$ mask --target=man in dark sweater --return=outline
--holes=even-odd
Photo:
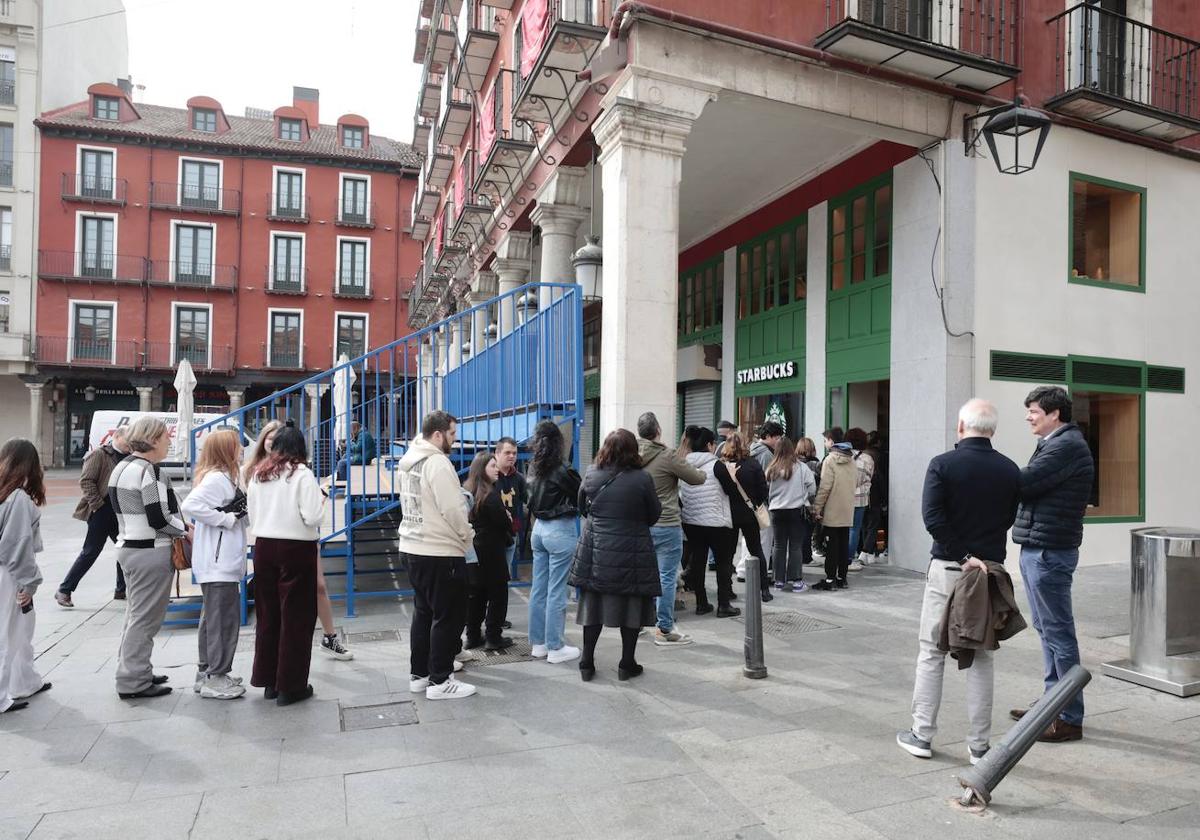
[[[1034,627],[1040,635],[1043,652],[1045,689],[1049,690],[1080,660],[1074,623],[1071,590],[1083,533],[1083,520],[1093,489],[1094,459],[1081,430],[1072,421],[1072,400],[1064,389],[1055,385],[1035,388],[1025,400],[1027,422],[1039,440],[1028,465],[1021,471],[1021,504],[1013,530],[1013,540],[1021,546],[1020,565]],[[1061,742],[1081,739],[1084,714],[1083,696],[1081,691],[1038,740],[1045,742]],[[1028,711],[1016,708],[1009,713],[1017,720]]]
[[[938,649],[939,626],[951,592],[964,568],[986,569],[985,561],[1004,563],[1007,550],[1007,532],[1015,520],[1020,490],[1020,470],[1013,461],[992,449],[991,439],[997,426],[998,412],[991,402],[973,398],[959,411],[956,448],[932,459],[926,474],[923,495],[923,521],[933,540],[920,622],[919,648],[912,704],[913,728],[897,733],[897,745],[915,757],[930,758],[942,693],[945,653]],[[989,748],[994,680],[992,651],[979,650],[966,674],[969,729],[967,740],[971,765],[977,763]]]
[[[516,549],[524,546],[525,506],[528,496],[526,479],[517,469],[518,443],[511,437],[501,437],[498,442],[495,453],[499,474],[496,484],[502,502],[511,518],[514,537],[514,543],[506,548],[506,561],[511,575]]]

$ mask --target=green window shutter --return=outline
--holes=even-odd
[[[1145,366],[1140,363],[1131,363],[1112,361],[1099,361],[1071,359],[1071,381],[1074,386],[1115,387],[1135,389],[1145,388],[1144,377]]]
[[[1185,393],[1185,370],[1181,368],[1161,366],[1148,366],[1147,371],[1147,390],[1171,393]]]
[[[1067,379],[1067,359],[1062,357],[999,351],[992,351],[990,363],[990,378],[998,380],[1010,380],[1026,382],[1046,382],[1065,383]]]

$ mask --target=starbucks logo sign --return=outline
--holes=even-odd
[[[772,400],[768,405],[764,418],[764,422],[774,422],[779,424],[786,434],[788,430],[788,426],[785,411],[781,403]]]

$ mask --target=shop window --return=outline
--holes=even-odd
[[[349,359],[355,359],[365,355],[367,346],[366,334],[367,330],[365,315],[348,315],[338,314],[336,320],[336,332],[335,363],[343,354]]]
[[[1106,517],[1138,518],[1142,517],[1141,494],[1142,466],[1142,395],[1138,393],[1112,393],[1076,390],[1072,392],[1073,417],[1086,438],[1095,462],[1095,473],[1087,517]]]
[[[0,333],[8,333],[10,328],[10,313],[11,295],[8,290],[0,290]]]
[[[838,291],[863,283],[888,278],[890,274],[892,219],[892,194],[890,177],[857,190],[830,202],[829,253],[829,281],[831,291]]]
[[[1138,290],[1144,288],[1145,194],[1145,190],[1076,174],[1071,175],[1071,281]]]
[[[722,291],[724,268],[723,258],[719,257],[688,270],[681,275],[678,282],[678,333],[681,344],[720,341],[720,327],[723,322],[722,303]]]
[[[738,315],[742,318],[801,301],[807,298],[807,217],[802,217],[739,246]]]

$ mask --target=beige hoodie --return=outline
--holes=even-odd
[[[474,533],[463,504],[458,477],[450,460],[437,445],[419,437],[397,465],[396,476],[398,482],[403,517],[398,530],[400,551],[411,554],[441,557],[464,557],[473,543]]]

